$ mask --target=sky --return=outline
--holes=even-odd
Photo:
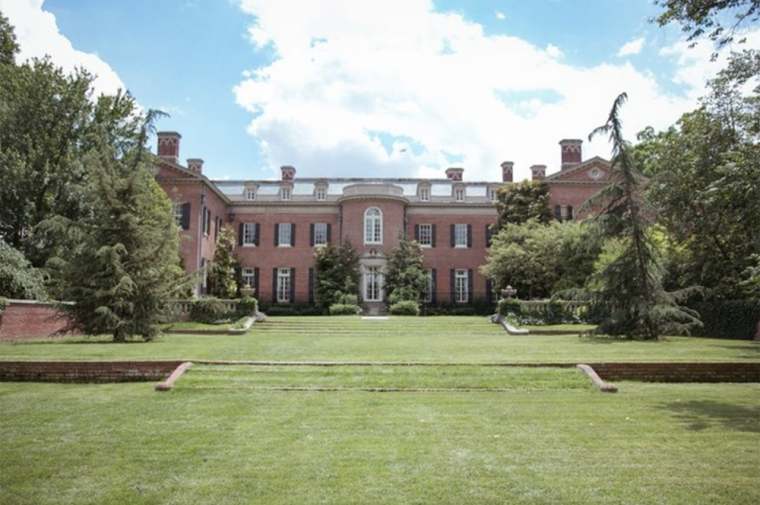
[[[0,10],[12,22],[21,50],[18,60],[47,55],[66,71],[82,66],[97,76],[94,87],[99,94],[128,89],[143,109],[159,109],[171,115],[158,121],[157,130],[181,133],[180,159],[203,158],[205,175],[212,179],[278,179],[280,165],[296,166],[298,177],[443,177],[447,167],[463,167],[465,181],[499,181],[502,161],[515,162],[515,180],[530,178],[530,165],[545,164],[549,175],[560,170],[559,141],[566,138],[584,139],[583,156],[609,158],[610,146],[603,137],[590,142],[587,134],[604,123],[615,98],[623,91],[630,97],[622,112],[625,136],[634,142],[636,133],[649,125],[659,130],[669,127],[684,113],[696,108],[707,82],[725,63],[725,51],[717,61],[710,61],[712,46],[704,41],[690,48],[678,26],[661,27],[647,21],[660,10],[648,0],[0,0]],[[760,47],[760,28],[748,34],[748,45]]]

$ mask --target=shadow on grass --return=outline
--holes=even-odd
[[[737,358],[741,358],[760,359],[760,343],[757,345],[727,346],[724,345],[718,346],[724,349],[728,349],[733,351],[737,351]]]
[[[672,412],[676,418],[686,425],[687,429],[694,431],[701,431],[718,425],[726,429],[743,432],[760,433],[760,407],[748,407],[712,401],[691,401],[689,402],[676,402],[663,405],[662,409]]]

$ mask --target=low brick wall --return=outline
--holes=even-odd
[[[67,321],[57,309],[55,303],[10,299],[0,320],[0,340],[15,340],[48,337],[63,329],[66,325]]]
[[[105,361],[97,362],[75,361],[4,361],[0,360],[0,382],[52,382],[75,383],[97,383],[159,381],[167,378],[184,361]]]
[[[635,362],[619,363],[587,363],[604,381],[619,381],[624,380],[671,383],[678,382],[760,382],[760,362],[654,362],[650,363],[640,362]]]

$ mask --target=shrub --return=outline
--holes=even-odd
[[[189,316],[191,321],[193,321],[208,324],[212,324],[226,317],[227,315],[223,304],[219,299],[212,297],[204,297],[194,302],[191,307]]]
[[[489,299],[484,297],[473,298],[472,304],[472,308],[475,315],[482,315],[486,316],[494,313],[496,309],[496,303]]]
[[[714,338],[752,340],[757,332],[757,326],[760,319],[760,301],[752,300],[712,300],[692,304],[691,308],[697,311],[704,326],[694,330],[694,335]]]
[[[520,300],[512,298],[502,298],[497,305],[497,312],[500,316],[505,317],[510,316],[519,317],[522,313],[522,305]]]
[[[236,316],[240,318],[249,316],[253,314],[257,311],[258,303],[256,299],[249,296],[238,299],[236,303]]]
[[[349,305],[358,305],[358,296],[355,294],[343,293],[339,293],[336,297],[336,304]]]
[[[6,298],[0,296],[0,319],[1,319],[6,308],[7,302]]]
[[[351,304],[347,304],[337,303],[330,306],[329,309],[330,315],[357,315],[361,312],[361,308],[357,305]]]
[[[414,301],[409,300],[405,300],[394,303],[390,306],[389,310],[390,314],[395,315],[419,316],[420,312],[420,308],[418,303]]]

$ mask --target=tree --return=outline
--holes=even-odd
[[[22,253],[9,246],[0,237],[0,297],[37,300],[46,298],[45,279],[42,271],[31,266]]]
[[[498,221],[494,228],[494,233],[507,224],[521,224],[533,220],[542,224],[547,224],[553,220],[553,214],[548,204],[549,200],[549,192],[548,185],[541,181],[525,181],[514,183],[499,188],[497,192],[497,210],[499,217]]]
[[[665,332],[685,332],[692,326],[700,323],[694,312],[677,304],[687,292],[668,293],[662,286],[663,271],[660,257],[650,229],[651,215],[643,206],[642,187],[645,178],[637,168],[629,145],[622,135],[622,123],[620,119],[620,109],[627,99],[627,95],[623,93],[617,97],[605,124],[595,129],[590,135],[590,139],[598,135],[607,135],[612,145],[611,175],[610,184],[589,199],[583,207],[601,207],[601,212],[598,218],[603,235],[620,243],[619,253],[592,278],[591,291],[594,304],[603,310],[605,317],[595,330],[597,334],[622,335],[628,338],[657,339]]]
[[[402,301],[408,301],[419,302],[423,300],[428,290],[428,278],[427,273],[423,266],[423,257],[422,250],[418,243],[402,237],[397,245],[389,255],[388,262],[384,272],[385,279],[384,286],[390,302],[394,303]]]
[[[760,51],[746,51],[730,55],[728,67],[709,83],[709,94],[701,99],[701,108],[683,115],[676,125],[663,132],[656,133],[650,128],[639,134],[640,143],[633,150],[636,160],[651,178],[646,194],[657,212],[658,220],[679,245],[677,261],[672,263],[678,272],[670,271],[674,288],[697,284],[708,288],[720,298],[728,299],[745,297],[741,285],[753,255],[760,254],[760,233],[751,232],[760,228],[760,153],[757,147],[760,140]]]
[[[0,10],[0,65],[8,64],[12,65],[15,61],[15,55],[18,53],[19,49],[13,29],[8,20]]]
[[[688,40],[694,43],[701,37],[706,34],[709,39],[717,44],[718,50],[733,41],[736,30],[745,25],[756,23],[760,18],[760,0],[655,0],[655,4],[666,9],[654,20],[661,26],[671,23],[678,23],[684,32],[688,33]],[[728,22],[733,18],[727,30],[724,24]]]
[[[318,247],[315,253],[315,282],[316,304],[325,314],[329,313],[330,306],[339,303],[346,303],[346,296],[356,296],[359,282],[358,257],[352,244],[347,241],[338,247],[331,243]]]
[[[238,262],[234,254],[235,246],[235,237],[233,228],[228,224],[224,224],[221,229],[219,235],[214,251],[213,260],[209,266],[209,275],[208,279],[209,285],[209,295],[225,299],[231,299],[235,297],[238,287],[235,277],[235,270],[238,265]]]
[[[493,237],[491,246],[487,253],[486,263],[481,267],[481,273],[487,277],[495,280],[495,286],[499,291],[509,285],[516,289],[520,298],[547,298],[559,290],[582,287],[591,271],[599,249],[589,226],[576,222],[561,223],[556,221],[544,224],[531,220],[523,224],[508,224]]]
[[[83,195],[91,212],[75,220],[60,215],[50,220],[48,227],[76,237],[76,248],[50,260],[56,293],[60,298],[74,303],[62,307],[71,320],[66,330],[78,330],[86,334],[112,334],[114,341],[123,342],[136,335],[150,341],[158,332],[160,323],[166,321],[168,300],[183,287],[177,249],[178,241],[177,227],[172,214],[170,201],[153,177],[151,167],[152,158],[144,148],[145,137],[155,115],[149,112],[145,127],[136,141],[138,148],[122,153],[98,137],[92,141],[100,146],[89,152],[83,160],[83,165],[89,175]]]

